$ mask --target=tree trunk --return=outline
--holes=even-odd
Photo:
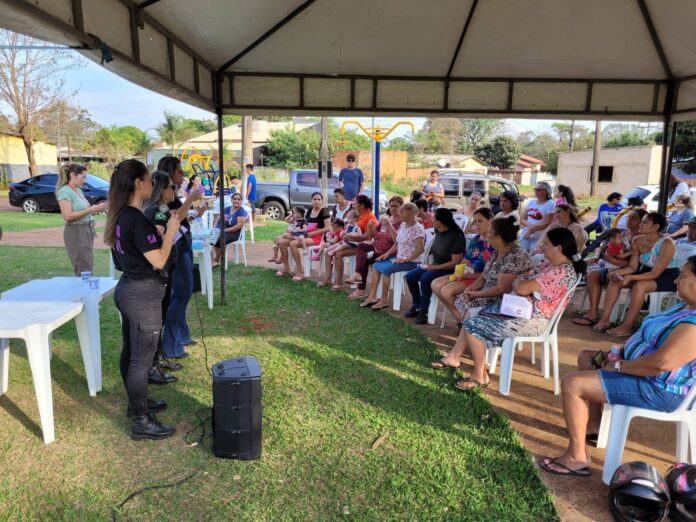
[[[33,177],[39,174],[34,153],[33,144],[31,138],[22,133],[22,138],[25,148],[29,165],[30,176]]]

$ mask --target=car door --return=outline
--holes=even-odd
[[[500,211],[500,197],[503,192],[508,189],[505,183],[495,180],[489,180],[488,187],[488,204],[495,215]]]
[[[55,191],[58,178],[58,174],[44,174],[36,177],[37,178],[34,182],[34,197],[38,200],[41,210],[47,210],[54,211],[59,209],[55,194]]]
[[[459,209],[462,205],[460,187],[461,186],[460,177],[446,177],[442,176],[439,180],[443,188],[445,196],[444,199],[444,204],[447,208],[454,209]]]
[[[311,198],[313,193],[319,191],[318,180],[318,173],[315,171],[297,171],[295,174],[295,182],[291,196],[291,203],[295,206],[302,206],[307,209],[312,207]]]

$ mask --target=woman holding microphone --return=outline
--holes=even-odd
[[[131,439],[161,439],[174,434],[176,428],[160,423],[152,413],[165,409],[167,403],[147,398],[148,372],[151,366],[161,330],[162,314],[162,300],[165,294],[166,274],[165,269],[180,222],[177,213],[172,213],[163,238],[142,212],[143,203],[150,197],[153,188],[151,175],[144,164],[136,160],[126,160],[117,165],[112,176],[109,197],[109,211],[104,236],[105,243],[110,245],[115,266],[124,273],[115,288],[114,300],[122,316],[123,344],[120,361],[120,369],[129,399],[128,414],[133,415]]]

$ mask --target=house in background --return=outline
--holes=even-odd
[[[0,133],[0,180],[8,182],[20,181],[26,179],[30,176],[29,164],[25,147],[21,136],[12,134]],[[54,144],[35,141],[33,147],[35,158],[38,168],[38,173],[57,172],[57,150]]]
[[[513,168],[507,169],[499,169],[495,167],[489,167],[488,175],[499,177],[513,181],[519,185],[534,185],[540,181],[552,181],[554,176],[544,170],[545,164],[543,160],[527,155],[521,154],[517,160]]]
[[[253,161],[255,165],[262,165],[263,157],[263,149],[270,139],[272,131],[290,128],[298,132],[307,131],[319,132],[319,121],[302,118],[296,118],[291,121],[271,122],[253,119]],[[173,152],[177,156],[181,156],[184,151],[193,151],[204,155],[213,153],[213,157],[217,158],[218,140],[218,132],[217,130],[192,138],[183,143]],[[223,144],[228,152],[232,154],[233,161],[241,165],[242,127],[241,123],[228,126],[223,128]],[[164,143],[157,143],[148,155],[148,164],[156,165],[162,157],[172,154],[171,145]]]
[[[599,170],[596,191],[598,196],[605,196],[614,191],[624,194],[636,186],[659,183],[662,157],[662,148],[659,144],[646,146],[626,147],[609,149],[603,148],[599,154]],[[576,195],[588,195],[590,191],[590,179],[592,168],[593,150],[589,150],[559,153],[556,183],[570,186]]]

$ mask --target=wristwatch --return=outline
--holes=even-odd
[[[624,360],[618,360],[614,362],[614,370],[619,373],[621,373],[621,368],[623,361]]]

